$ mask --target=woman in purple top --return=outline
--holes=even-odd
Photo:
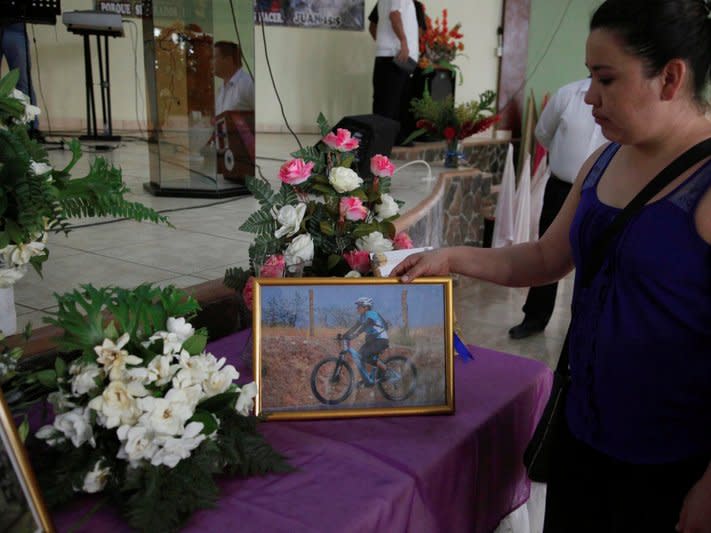
[[[587,288],[575,278],[569,351],[572,382],[565,405],[569,432],[561,444],[548,487],[545,532],[711,532],[711,162],[708,158],[682,174],[656,196],[613,238],[605,263]],[[703,0],[607,0],[594,12],[586,47],[586,64],[593,78],[586,98],[605,137],[613,141],[597,150],[583,166],[557,219],[539,241],[501,249],[456,247],[410,256],[392,271],[406,282],[418,276],[456,272],[510,286],[542,285],[560,279],[575,266],[584,269],[594,242],[623,207],[668,164],[696,143],[711,137],[711,122],[704,117],[707,106],[704,96],[711,65],[711,5]]]

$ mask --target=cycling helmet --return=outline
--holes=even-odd
[[[372,308],[373,306],[373,299],[369,297],[361,297],[354,301],[355,305]]]

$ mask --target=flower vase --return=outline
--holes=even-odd
[[[6,288],[0,288],[0,331],[3,335],[7,336],[15,334],[17,330],[17,318],[14,299],[14,286],[10,286]]]
[[[444,160],[444,166],[447,168],[458,168],[459,164],[459,160],[462,153],[461,150],[461,142],[457,140],[447,142],[445,155]]]

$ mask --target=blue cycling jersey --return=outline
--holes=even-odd
[[[371,338],[388,339],[385,323],[379,313],[373,310],[368,310],[360,316],[359,322],[361,326],[361,330],[365,332],[366,336]]]

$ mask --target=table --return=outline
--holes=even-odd
[[[455,363],[455,393],[456,411],[455,415],[398,417],[337,420],[266,422],[259,427],[272,446],[288,457],[296,472],[248,479],[226,478],[220,481],[221,497],[216,508],[195,512],[184,531],[297,532],[491,532],[502,518],[528,500],[530,485],[520,458],[549,395],[553,375],[544,363],[473,346],[474,361],[466,362],[458,358]],[[104,506],[76,531],[108,533],[129,530],[118,514]],[[97,501],[96,497],[81,497],[53,516],[59,532],[76,524]],[[237,362],[248,336],[244,331],[207,345],[210,352]]]

